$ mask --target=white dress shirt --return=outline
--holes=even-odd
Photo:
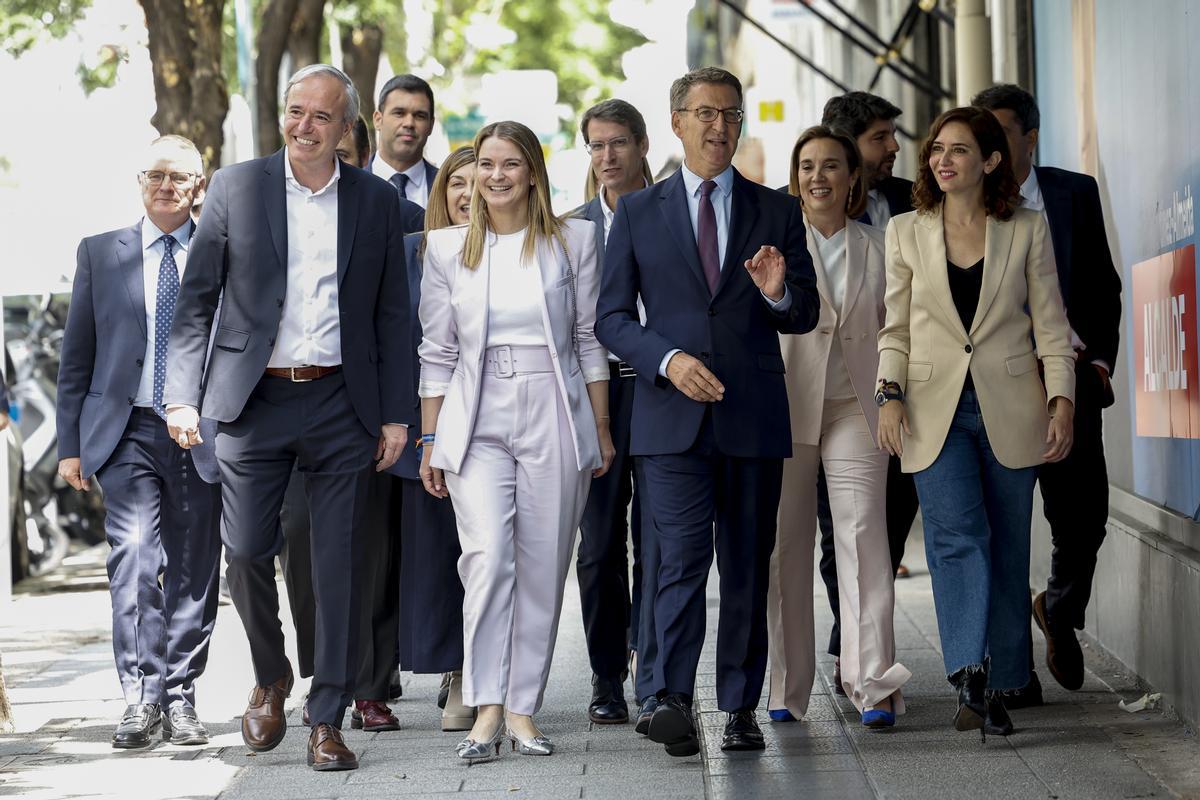
[[[268,366],[272,368],[285,368],[301,366],[336,366],[342,363],[337,277],[338,189],[340,162],[334,161],[334,172],[328,183],[316,192],[310,191],[295,178],[286,149],[284,155],[287,234],[287,271],[285,299],[275,344]]]
[[[486,347],[506,345],[519,346],[548,346],[542,315],[541,298],[544,292],[540,270],[536,262],[524,258],[523,251],[527,228],[515,233],[500,235],[489,232],[487,257],[491,276],[488,285],[488,317]]]
[[[148,217],[143,219],[141,228],[143,275],[143,288],[145,304],[147,344],[142,363],[142,371],[134,405],[148,408],[153,406],[153,386],[154,360],[156,343],[155,326],[158,281],[161,263],[164,255],[164,244],[158,240],[165,234]],[[177,243],[173,252],[181,282],[185,270],[189,246],[192,223],[190,219],[171,233]]]
[[[825,399],[830,400],[850,399],[856,397],[845,362],[840,333],[840,315],[843,307],[847,280],[847,235],[845,226],[827,239],[814,227],[808,225],[808,232],[816,241],[830,295],[829,299],[838,317],[833,334],[826,368],[825,385]]]
[[[874,189],[868,190],[867,211],[871,225],[881,230],[886,230],[887,225],[891,218],[891,210],[886,198],[881,191]]]
[[[429,187],[427,184],[426,161],[422,158],[402,172],[409,178],[404,194],[405,198],[419,205],[423,208],[427,208]],[[390,181],[391,176],[398,172],[380,156],[377,153],[371,164],[371,171],[382,179]]]

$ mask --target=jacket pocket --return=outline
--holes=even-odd
[[[240,352],[244,351],[248,343],[250,333],[230,328],[220,327],[217,331],[214,341],[215,346],[227,351]]]
[[[1033,351],[1022,355],[1007,358],[1005,362],[1008,373],[1012,376],[1016,377],[1035,370],[1037,366],[1037,359]]]
[[[933,362],[909,361],[907,371],[907,381],[928,381],[931,379]]]
[[[776,373],[785,373],[785,365],[781,355],[771,354],[759,354],[757,357],[757,364],[759,369],[764,371]]]

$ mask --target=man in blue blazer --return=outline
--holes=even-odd
[[[113,613],[113,648],[127,708],[111,740],[115,748],[149,746],[152,734],[162,723],[172,743],[205,744],[208,736],[195,711],[195,681],[204,670],[217,607],[220,495],[211,443],[185,451],[169,438],[162,401],[170,332],[181,273],[187,274],[192,248],[191,206],[205,182],[200,154],[190,140],[166,135],[152,143],[139,178],[146,215],[137,225],[86,238],[80,244],[69,313],[61,352],[57,394],[58,473],[76,490],[87,490],[94,475],[105,493],[107,539],[112,547],[107,562]]]
[[[369,469],[386,470],[404,448],[413,415],[409,306],[398,198],[389,184],[336,159],[335,148],[358,114],[358,98],[350,79],[335,67],[319,64],[300,69],[289,81],[285,95],[283,151],[215,172],[196,234],[191,266],[182,284],[171,340],[170,371],[165,395],[170,433],[188,447],[198,441],[197,408],[220,423],[216,439],[224,506],[222,528],[230,592],[248,635],[257,682],[242,721],[243,740],[256,752],[275,748],[287,732],[283,706],[293,681],[278,614],[274,559],[281,546],[278,517],[294,464],[305,478],[312,522],[311,548],[317,619],[307,761],[316,771],[354,769],[358,759],[344,744],[340,730],[358,667],[358,617],[365,552],[363,522]],[[212,355],[205,369],[205,349],[214,326]]]
[[[701,68],[675,81],[671,88],[672,128],[685,146],[682,169],[662,183],[620,199],[607,246],[596,328],[599,341],[637,371],[630,451],[643,459],[644,485],[660,553],[653,613],[658,647],[652,686],[660,701],[649,722],[648,735],[676,757],[699,752],[692,712],[696,670],[705,632],[705,588],[714,548],[722,581],[716,667],[718,706],[728,714],[722,748],[729,750],[763,749],[763,738],[755,717],[767,661],[766,596],[784,459],[791,455],[789,417],[778,333],[805,333],[815,326],[820,305],[799,207],[793,199],[746,180],[731,166],[743,118],[741,84],[735,76],[718,68]],[[646,325],[639,324],[638,296],[645,307]]]

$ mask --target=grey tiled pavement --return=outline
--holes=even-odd
[[[893,732],[865,732],[851,704],[827,692],[833,662],[823,655],[808,719],[798,723],[771,723],[759,712],[768,743],[765,754],[723,754],[719,748],[724,716],[716,710],[711,670],[716,618],[715,570],[709,596],[710,620],[696,704],[702,721],[703,757],[672,759],[627,726],[591,726],[584,715],[590,679],[573,575],[567,593],[554,665],[539,722],[560,748],[552,758],[523,757],[506,750],[497,762],[466,767],[451,751],[460,734],[440,733],[436,705],[437,676],[405,676],[405,697],[394,705],[405,729],[396,733],[347,732],[347,743],[360,754],[361,768],[355,772],[316,774],[303,766],[304,730],[298,726],[302,683],[290,699],[292,730],[277,750],[254,756],[241,744],[237,718],[245,702],[250,661],[234,609],[222,606],[208,671],[199,685],[199,712],[215,737],[206,748],[180,748],[159,744],[146,751],[113,753],[107,740],[123,707],[112,666],[101,548],[79,555],[58,586],[45,583],[29,588],[0,613],[0,650],[17,719],[17,733],[0,736],[0,797],[65,798],[284,800],[383,797],[543,798],[762,798],[1115,798],[1200,797],[1200,746],[1186,727],[1159,711],[1129,714],[1116,708],[1117,699],[1139,697],[1146,688],[1088,647],[1089,676],[1082,691],[1070,694],[1056,687],[1042,668],[1049,706],[1013,713],[1019,732],[1007,739],[954,732],[948,725],[954,700],[942,674],[931,594],[918,539],[911,543],[907,560],[915,576],[899,582],[896,630],[900,660],[915,673],[905,692],[910,709]],[[818,595],[818,632],[826,631],[830,615],[822,593]]]

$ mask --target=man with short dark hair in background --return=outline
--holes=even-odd
[[[377,109],[372,116],[377,135],[377,151],[369,167],[373,173],[394,185],[402,198],[412,201],[422,208],[426,207],[430,190],[438,168],[424,158],[424,150],[433,128],[435,116],[433,91],[427,82],[415,75],[403,74],[389,79],[380,91]]]
[[[195,711],[195,682],[204,669],[216,616],[221,502],[219,476],[210,440],[188,452],[171,440],[164,420],[163,391],[167,372],[168,344],[181,278],[192,270],[192,204],[205,182],[201,157],[193,142],[178,136],[162,136],[150,144],[138,176],[146,216],[134,226],[85,238],[79,245],[71,302],[63,339],[57,387],[58,474],[76,490],[88,490],[93,475],[104,491],[106,536],[111,546],[107,561],[112,607],[115,664],[127,707],[112,737],[113,748],[146,748],[161,723],[173,744],[206,744],[209,738]],[[204,419],[200,427],[209,438],[212,426]]]
[[[1022,204],[1043,214],[1050,230],[1061,291],[1077,355],[1074,445],[1066,459],[1040,466],[1038,475],[1045,516],[1050,525],[1053,548],[1047,589],[1034,597],[1033,619],[1046,636],[1046,664],[1058,683],[1068,690],[1079,690],[1084,678],[1083,654],[1074,631],[1083,627],[1099,550],[1105,537],[1108,514],[1108,482],[1103,441],[1102,410],[1115,402],[1110,378],[1116,365],[1122,308],[1121,282],[1108,246],[1099,191],[1095,179],[1087,175],[1033,164],[1040,127],[1040,113],[1033,95],[1016,85],[1002,84],[983,90],[971,102],[994,113],[1008,139],[1014,175],[1021,186]],[[1024,689],[1006,694],[1005,705],[1014,708],[1042,704],[1042,690],[1035,672]]]

